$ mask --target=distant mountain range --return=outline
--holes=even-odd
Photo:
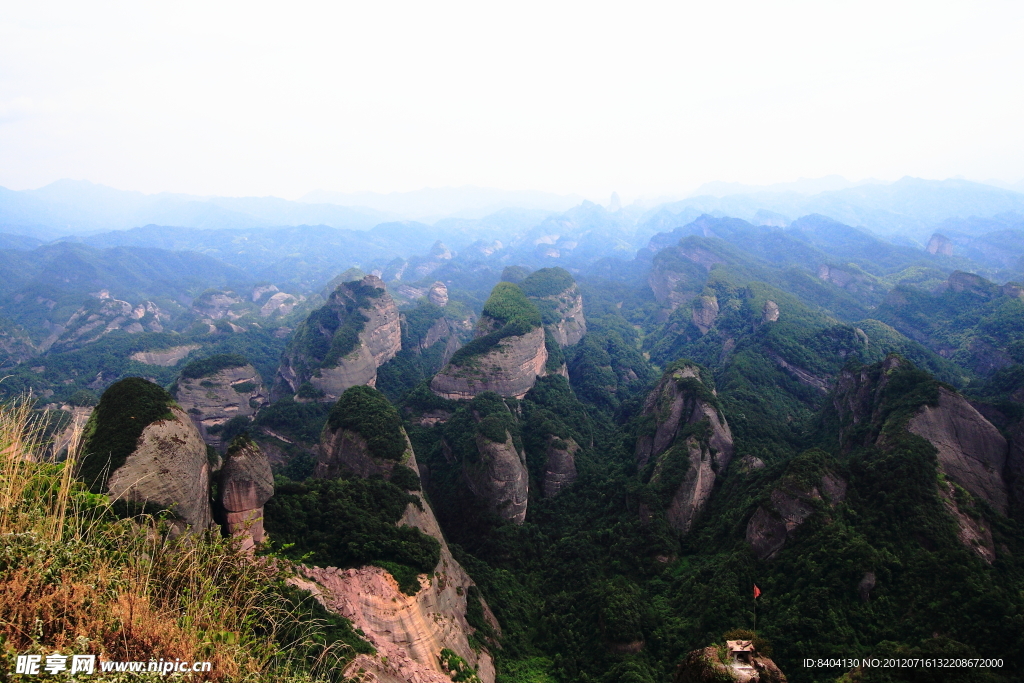
[[[605,233],[614,224],[615,239],[625,239],[637,247],[657,232],[685,225],[702,214],[740,218],[759,225],[785,227],[801,216],[817,214],[888,237],[923,246],[937,226],[956,226],[957,232],[987,231],[993,222],[1012,227],[1024,222],[1024,194],[1013,189],[958,179],[936,181],[907,177],[892,183],[869,181],[855,184],[837,176],[759,187],[713,182],[702,187],[698,195],[644,209],[640,205],[600,207],[575,196],[524,191],[518,192],[472,187],[428,189],[392,194],[312,192],[296,202],[273,197],[209,197],[164,193],[151,195],[115,189],[83,181],[61,180],[36,190],[14,191],[0,188],[0,234],[9,235],[0,241],[0,248],[31,249],[27,236],[45,242],[64,237],[121,231],[149,225],[171,226],[200,230],[249,230],[272,227],[321,226],[353,231],[367,231],[379,225],[414,221],[420,226],[410,238],[427,245],[439,238],[455,249],[479,239],[505,241],[534,228],[538,239],[550,241],[556,234],[594,230]]]

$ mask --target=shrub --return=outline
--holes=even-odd
[[[191,361],[182,368],[180,374],[181,378],[194,379],[210,376],[222,370],[249,365],[248,359],[238,354],[218,354],[204,359]]]
[[[561,293],[575,285],[575,281],[570,273],[561,267],[552,267],[539,269],[527,277],[518,285],[527,297],[541,297],[554,296]]]
[[[370,453],[374,457],[391,460],[400,460],[405,452],[407,445],[400,418],[396,410],[383,394],[373,388],[361,385],[349,388],[341,396],[331,411],[327,422],[332,431],[343,428],[359,433],[367,442]]]

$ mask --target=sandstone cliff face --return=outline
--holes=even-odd
[[[641,468],[654,461],[650,482],[657,485],[662,481],[669,457],[684,458],[687,462],[684,478],[673,495],[666,513],[669,523],[679,531],[686,532],[706,503],[712,491],[716,477],[723,472],[735,453],[730,429],[714,403],[713,396],[701,381],[698,368],[689,364],[666,373],[646,400],[643,414],[654,420],[654,433],[641,436],[636,444],[636,458]],[[706,428],[698,431],[687,428],[706,422]]]
[[[703,287],[703,278],[700,285],[696,284],[693,272],[687,272],[689,268],[681,268],[673,264],[681,262],[688,262],[709,273],[714,265],[725,262],[722,258],[698,245],[685,243],[675,246],[669,246],[655,257],[654,264],[647,281],[659,303],[673,310],[698,295]]]
[[[159,420],[146,427],[139,438],[135,449],[121,466],[112,472],[107,483],[107,491],[111,497],[171,507],[184,522],[198,529],[208,528],[213,520],[209,501],[210,473],[205,444],[196,428],[186,413],[177,406],[172,406],[173,419]]]
[[[475,435],[479,459],[476,463],[464,462],[463,470],[470,488],[477,497],[485,501],[492,510],[501,517],[520,525],[524,522],[528,504],[528,487],[529,477],[524,454],[517,450],[511,435],[506,432],[506,442],[496,443],[479,434]]]
[[[402,464],[418,472],[411,444],[403,433],[406,443],[406,449],[400,461],[374,457],[370,452],[365,438],[358,432],[342,428],[333,431],[328,425],[323,432],[314,476],[318,478],[332,478],[347,474],[353,474],[363,478],[379,476],[389,479],[396,464]]]
[[[547,326],[557,342],[563,347],[573,345],[580,341],[586,332],[586,322],[584,317],[582,296],[576,284],[557,295],[539,298],[541,302],[547,301],[552,303],[557,321]]]
[[[334,401],[349,387],[364,384],[374,387],[378,367],[394,357],[401,348],[401,331],[398,309],[379,278],[370,274],[361,281],[341,284],[331,295],[327,305],[312,314],[300,325],[282,359],[274,389],[275,397],[295,392],[306,382],[322,394],[319,400]],[[341,337],[361,327],[354,347],[339,358],[332,358],[330,348],[342,341]]]
[[[204,377],[194,378],[180,377],[174,390],[175,398],[195,423],[206,443],[219,449],[226,445],[220,435],[209,431],[211,427],[219,426],[237,416],[252,417],[259,407],[267,402],[267,394],[259,374],[251,364],[238,367],[226,368]]]
[[[701,296],[694,300],[692,307],[692,321],[698,328],[702,335],[707,334],[717,318],[719,313],[719,304],[716,296],[712,295],[708,296]]]
[[[430,286],[427,295],[429,302],[435,305],[444,308],[447,304],[449,299],[447,287],[443,282],[437,281]]]
[[[542,491],[545,498],[552,498],[576,481],[577,473],[575,458],[581,447],[572,439],[558,439],[552,435],[548,437],[546,448],[546,456],[545,471],[542,486]]]
[[[161,350],[139,352],[133,353],[130,357],[131,359],[142,363],[164,367],[170,367],[176,365],[193,351],[202,347],[197,344],[190,344],[177,346]]]
[[[953,244],[948,238],[935,232],[930,239],[926,247],[926,251],[930,254],[936,255],[953,256]]]
[[[483,683],[494,683],[495,673],[492,658],[486,650],[475,651],[470,645],[468,636],[475,631],[466,621],[467,601],[473,582],[451,554],[429,503],[418,493],[412,493],[419,498],[420,507],[410,502],[398,524],[415,527],[438,540],[441,546],[439,562],[432,575],[420,575],[421,588],[414,597],[402,593],[393,577],[383,569],[370,566],[352,569],[306,567],[303,572],[307,581],[297,579],[296,584],[309,590],[328,608],[348,618],[366,634],[366,638],[379,651],[373,656],[359,655],[344,672],[351,677],[360,669],[370,673],[380,682],[451,683],[440,664],[439,655],[442,649],[451,649],[477,669],[477,673]],[[317,476],[331,476],[332,468],[343,466],[362,476],[387,473],[396,463],[373,458],[358,434],[338,429],[333,435],[325,432],[322,459],[317,468]],[[400,462],[414,471],[419,471],[415,455],[407,440],[407,449]],[[496,631],[499,624],[484,602],[485,618]]]
[[[533,386],[537,378],[546,375],[545,366],[548,356],[543,328],[536,328],[523,335],[507,337],[501,340],[495,348],[484,354],[474,357],[462,365],[449,364],[432,379],[430,387],[435,394],[450,399],[469,399],[486,391],[493,391],[504,397],[522,398]],[[478,331],[488,330],[485,319]]]
[[[948,477],[991,505],[1001,513],[1006,514],[1008,505],[1008,489],[1003,477],[1008,447],[1006,440],[999,431],[962,397],[944,388],[940,388],[938,406],[922,406],[906,427],[909,431],[926,439],[937,449],[940,468]]]
[[[262,543],[265,537],[263,522],[263,506],[274,494],[274,481],[269,460],[257,444],[251,441],[245,441],[229,449],[221,471],[220,502],[226,514],[227,531],[230,535],[240,538],[243,551],[252,548],[255,543]]]

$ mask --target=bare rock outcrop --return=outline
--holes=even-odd
[[[823,264],[819,266],[818,273],[819,279],[829,282],[843,289],[855,294],[873,293],[882,289],[875,279],[852,264],[843,267]]]
[[[575,459],[580,447],[573,439],[559,439],[553,435],[549,435],[545,449],[546,453],[545,470],[542,485],[542,491],[545,498],[551,498],[569,486],[576,480],[577,474]]]
[[[227,530],[230,535],[240,538],[243,549],[249,549],[256,543],[261,543],[266,537],[263,524],[263,506],[274,494],[274,481],[269,460],[257,444],[246,437],[238,437],[227,452],[221,472],[220,501],[224,510]]]
[[[202,347],[197,344],[186,344],[159,350],[145,351],[135,352],[129,356],[131,360],[146,364],[164,367],[171,367],[176,365],[193,351]]]
[[[336,400],[348,387],[359,385],[374,386],[378,368],[393,357],[401,348],[401,331],[398,309],[379,278],[369,274],[360,281],[342,283],[334,290],[325,306],[312,313],[297,329],[285,353],[278,371],[273,393],[275,397],[287,394],[298,394],[307,383],[312,389],[308,393],[326,401]]]
[[[429,302],[440,307],[445,307],[447,304],[449,299],[447,286],[443,282],[437,281],[430,286],[427,295]]]
[[[497,443],[480,434],[476,434],[476,444],[479,456],[476,462],[463,462],[463,470],[470,488],[477,497],[487,503],[491,510],[504,519],[520,524],[524,523],[528,505],[529,477],[524,454],[517,449],[511,435],[506,432],[506,441]]]
[[[767,300],[763,308],[762,315],[762,323],[775,322],[779,320],[780,314],[780,310],[778,304],[771,300]]]
[[[953,247],[953,243],[946,237],[938,233],[934,233],[930,239],[926,247],[927,253],[935,255],[952,256],[954,252]]]
[[[205,373],[189,373],[190,368],[201,367],[202,363],[220,358],[216,355],[210,359],[186,365],[171,391],[174,397],[195,423],[206,443],[218,449],[226,446],[217,428],[235,417],[252,417],[268,400],[261,376],[250,363],[234,364],[227,367],[211,366],[213,370]]]
[[[1008,450],[1007,441],[994,426],[990,423],[963,397],[944,388],[939,388],[938,406],[923,405],[907,425],[907,430],[926,439],[937,449],[940,468],[948,477],[1005,515],[1008,507],[1008,489],[1003,476]]]
[[[723,655],[716,645],[692,651],[677,668],[674,674],[673,683],[724,683],[728,681],[739,683],[786,683],[787,679],[783,673],[771,659],[756,652],[750,645],[749,641],[728,641]]]
[[[456,357],[432,379],[430,387],[435,394],[450,399],[469,399],[486,391],[492,391],[504,397],[522,398],[533,386],[537,378],[546,375],[545,367],[548,355],[545,343],[545,333],[543,327],[537,327],[522,335],[510,336],[500,340],[492,350],[462,362]]]
[[[702,335],[706,334],[714,324],[719,314],[719,304],[716,296],[712,295],[705,295],[696,298],[692,305],[692,311],[691,315],[693,323],[698,327]]]
[[[576,344],[586,334],[586,323],[583,311],[583,302],[582,295],[571,274],[562,267],[541,268],[526,277],[518,284],[541,312],[544,324],[555,340],[560,346],[564,347]]]
[[[727,467],[734,453],[732,434],[724,417],[720,412],[714,394],[703,381],[698,367],[688,363],[669,369],[646,399],[643,414],[653,419],[653,431],[638,438],[636,446],[636,459],[641,468],[653,462],[649,483],[659,486],[669,467],[669,459],[679,459],[685,462],[685,475],[673,494],[666,512],[669,523],[679,531],[686,532],[705,505],[718,475]],[[706,422],[706,429],[694,430],[686,428]]]
[[[172,406],[172,418],[153,422],[143,430],[134,450],[122,465],[112,472],[107,483],[107,492],[114,500],[119,498],[171,508],[174,514],[187,524],[198,529],[208,528],[212,522],[212,513],[209,502],[210,470],[204,441],[188,416],[180,407]]]
[[[768,503],[759,506],[749,521],[746,530],[746,539],[758,559],[763,560],[774,557],[796,530],[816,511],[824,505],[833,507],[845,499],[847,485],[845,480],[829,472],[821,477],[817,486],[805,487],[786,479],[770,492]]]

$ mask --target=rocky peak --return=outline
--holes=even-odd
[[[691,318],[693,322],[698,328],[702,335],[706,334],[714,324],[719,314],[719,306],[717,297],[713,294],[698,297],[693,301]]]
[[[666,516],[671,526],[686,533],[709,498],[716,479],[727,467],[734,453],[733,439],[728,425],[719,409],[717,398],[702,378],[702,369],[690,363],[677,363],[670,367],[644,403],[643,416],[649,423],[648,431],[637,439],[636,458],[640,467],[649,467],[648,484],[659,493],[662,503],[666,504]]]
[[[220,501],[225,514],[227,531],[231,536],[240,537],[243,549],[251,548],[255,543],[261,543],[265,538],[263,523],[263,506],[274,494],[274,481],[269,460],[257,443],[243,436],[235,438],[227,452],[221,472]]]
[[[561,439],[549,434],[545,450],[545,469],[542,490],[545,498],[550,498],[555,496],[574,482],[577,476],[575,459],[580,447],[572,438]]]
[[[820,451],[808,451],[791,461],[784,476],[773,487],[766,502],[760,504],[747,524],[746,539],[758,559],[764,560],[774,557],[799,527],[816,511],[833,508],[846,499],[847,481],[831,470],[834,465],[828,455]]]
[[[301,397],[315,397],[320,400],[334,401],[350,386],[375,384],[378,367],[395,356],[401,347],[401,329],[398,309],[378,276],[368,275],[361,280],[342,283],[332,292],[326,305],[310,314],[299,326],[283,356],[274,387],[274,395],[297,394]]]
[[[780,314],[780,310],[778,304],[771,300],[767,300],[763,308],[762,315],[762,323],[775,322],[779,320]]]
[[[935,255],[953,256],[953,244],[946,236],[936,233],[931,236],[926,248],[927,253]]]
[[[676,670],[673,679],[673,683],[708,683],[713,681],[717,683],[786,683],[786,677],[774,662],[768,657],[760,654],[750,644],[757,641],[730,640],[722,647],[713,645],[690,652]]]
[[[443,308],[447,305],[449,299],[448,294],[448,290],[444,282],[436,281],[430,287],[427,294],[428,299],[430,303]]]
[[[586,332],[586,322],[584,317],[582,296],[571,274],[562,268],[555,267],[540,269],[523,279],[519,286],[539,309],[545,326],[560,346],[564,347],[577,343]]]
[[[468,399],[491,390],[501,396],[521,398],[532,388],[537,378],[545,375],[548,356],[540,312],[517,285],[500,281],[492,291],[477,325],[474,340],[453,354],[449,362],[431,381],[430,388],[437,395],[450,399]]]
[[[952,292],[959,293],[967,292],[986,299],[992,299],[1000,290],[992,283],[983,277],[973,273],[969,273],[962,271],[956,271],[951,274],[947,280],[947,289]]]

